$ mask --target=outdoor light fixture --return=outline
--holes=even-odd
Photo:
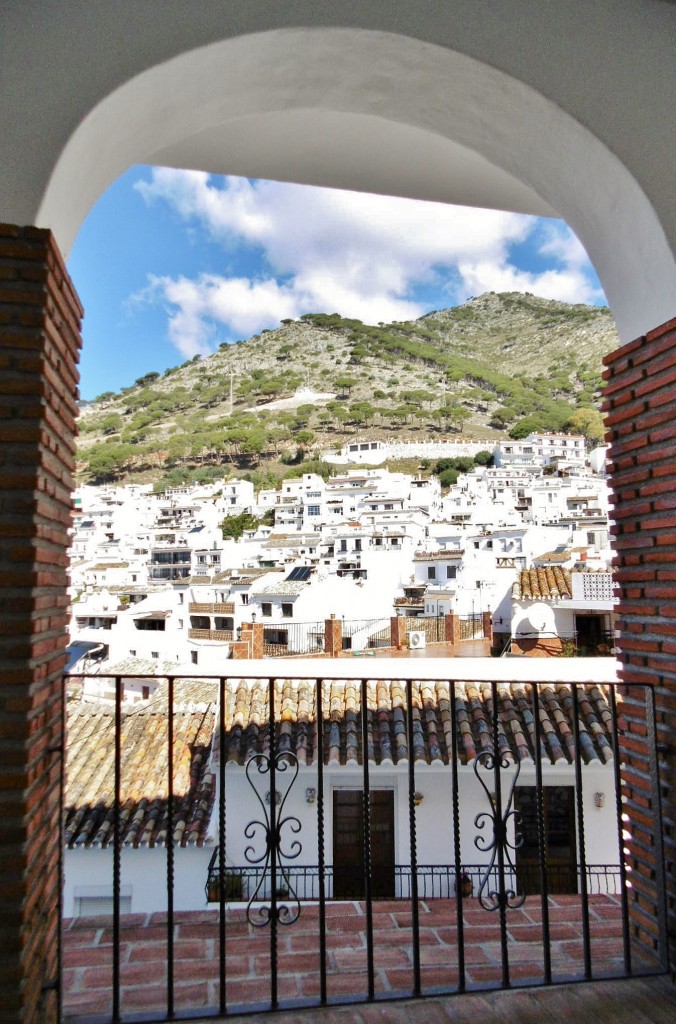
[[[252,623],[253,624],[255,624],[256,620],[256,613],[254,612],[253,611],[251,615]]]
[[[597,808],[603,808],[605,803],[605,792],[594,792],[594,803]]]
[[[275,805],[280,805],[282,797],[281,791],[275,790]],[[269,790],[265,793],[265,802],[269,805],[271,801],[271,794]]]
[[[423,802],[424,798],[424,794],[417,790],[414,794],[414,802],[415,806],[419,805]]]
[[[314,803],[316,799],[316,789],[312,787],[308,787],[305,792],[305,797],[308,804]]]

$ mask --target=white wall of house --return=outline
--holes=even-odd
[[[121,857],[121,887],[123,894],[131,896],[131,913],[149,913],[165,911],[167,906],[167,851],[163,848],[124,848]],[[109,898],[112,906],[113,882],[113,852],[111,848],[65,849],[64,863],[63,917],[77,916],[79,899],[90,897]],[[202,847],[178,848],[174,849],[174,910],[179,911],[204,909],[207,903],[204,888],[206,882],[208,864],[213,851],[211,846]]]
[[[450,769],[444,766],[416,765],[415,788],[424,797],[415,810],[418,865],[454,865],[454,851]],[[587,864],[618,865],[619,859],[613,768],[601,764],[583,766],[582,779],[585,851]],[[245,830],[253,820],[266,820],[241,767],[229,765],[226,770],[226,868],[243,867],[265,852],[263,824],[247,837]],[[165,848],[122,849],[121,884],[124,895],[131,897],[131,913],[161,912],[167,908],[167,856]],[[77,900],[88,897],[112,897],[113,857],[110,848],[65,850],[64,916],[77,914]],[[302,844],[297,858],[284,861],[289,867],[318,864],[317,801],[307,802],[307,789],[317,790],[317,773],[313,767],[302,767],[280,814],[298,818],[301,828],[296,834],[288,824],[282,828],[283,851],[291,852],[295,840]],[[174,852],[174,906],[177,911],[204,909],[206,902],[204,888],[216,838],[214,830],[218,819],[218,796],[212,817],[210,841],[205,847],[177,848]],[[474,841],[478,835],[492,835],[488,821],[482,830],[475,825],[476,815],[489,809],[488,799],[469,766],[459,767],[459,800],[462,864],[467,865],[489,864],[491,853],[478,850]],[[394,790],[395,863],[410,865],[410,833],[408,803],[408,765],[370,766],[370,788]],[[342,765],[325,768],[325,863],[333,864],[333,792],[337,789],[363,790],[363,774],[360,766]],[[574,785],[574,769],[568,765],[545,766],[545,785]],[[269,774],[252,774],[262,801],[271,787]],[[519,785],[535,785],[535,766],[521,770]],[[278,773],[276,787],[283,796],[292,775],[287,771]],[[511,768],[503,773],[503,795],[515,771]],[[604,794],[604,807],[596,807],[596,793]],[[509,836],[515,833],[512,820]]]

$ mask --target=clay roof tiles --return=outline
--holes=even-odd
[[[459,757],[462,764],[493,748],[493,691],[490,683],[458,683],[453,696],[449,682],[412,682],[412,752],[409,747],[406,719],[406,686],[399,681],[368,681],[367,747],[369,759],[378,764],[397,763],[412,755],[417,762],[448,764],[452,745],[452,718],[455,713]],[[243,765],[252,754],[269,752],[268,683],[243,681],[226,683],[225,755],[228,762]],[[359,681],[335,680],[324,683],[322,699],[324,760],[329,765],[362,763],[361,700]],[[278,749],[294,750],[302,764],[313,764],[317,755],[314,687],[308,681],[276,680],[275,684],[275,712]],[[531,687],[523,683],[500,683],[497,688],[498,744],[501,755],[514,761],[534,761],[535,728]],[[573,702],[569,685],[557,684],[539,689],[540,757],[553,763],[574,763]],[[579,735],[583,763],[611,761],[610,709],[603,688],[592,685],[579,688]]]
[[[395,681],[367,681],[367,749],[369,760],[377,764],[397,764],[410,759],[427,764],[450,764],[454,717],[460,762],[468,765],[480,753],[493,753],[494,698],[491,683],[412,682],[412,748],[408,742],[406,683]],[[124,846],[157,846],[166,844],[168,824],[168,787],[167,770],[168,714],[167,683],[163,682],[151,700],[122,711],[121,835]],[[113,840],[114,764],[114,708],[103,704],[80,704],[69,707],[65,836],[67,846],[108,846]],[[174,842],[179,845],[201,845],[206,837],[214,799],[212,747],[220,742],[217,724],[218,684],[195,680],[174,683]],[[244,765],[251,756],[270,752],[269,694],[267,681],[233,679],[224,684],[224,755],[227,763]],[[324,760],[327,765],[359,764],[362,760],[361,687],[359,681],[335,680],[323,684],[322,703]],[[274,681],[276,749],[294,752],[302,765],[315,763],[318,749],[315,715],[315,690],[313,681],[282,679]],[[510,761],[532,763],[535,756],[535,726],[531,684],[501,682],[497,687],[498,745],[500,755]],[[539,688],[540,758],[552,764],[571,764],[574,760],[573,700],[570,685],[552,684]],[[597,685],[578,686],[578,730],[582,763],[609,763],[612,759],[610,708],[603,687]]]
[[[65,806],[65,841],[68,846],[108,846],[113,842],[114,819],[114,745],[115,715],[113,706],[101,704],[80,704],[69,708],[67,728],[67,776]],[[165,687],[151,701],[122,711],[121,758],[121,838],[125,846],[159,846],[166,845],[169,807],[167,767],[168,719]],[[173,747],[174,771],[173,839],[178,846],[203,845],[213,804],[214,778],[209,768],[213,733],[216,717],[216,704],[199,684],[199,701],[195,684],[188,683],[178,685],[174,707]]]
[[[512,597],[516,600],[558,600],[572,597],[572,583],[570,570],[562,569],[558,566],[547,566],[520,571],[512,589]]]

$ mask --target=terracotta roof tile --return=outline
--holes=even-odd
[[[554,600],[572,597],[572,589],[571,572],[567,569],[562,569],[558,566],[549,566],[522,570],[512,588],[512,596],[514,600]]]
[[[454,714],[457,731],[459,760],[466,765],[482,751],[493,752],[493,690],[489,683],[457,683],[454,694],[448,681],[412,682],[412,751],[409,747],[406,723],[406,688],[402,682],[367,682],[367,746],[369,759],[378,764],[400,763],[412,755],[417,762],[449,764]],[[168,824],[167,777],[167,684],[164,680],[151,700],[122,713],[122,842],[132,847],[165,845]],[[114,711],[110,705],[77,704],[69,706],[65,838],[67,846],[107,846],[113,839]],[[210,767],[219,684],[187,679],[174,683],[174,841],[181,846],[204,843],[214,800],[214,776]],[[225,759],[242,766],[252,755],[268,752],[270,743],[268,681],[229,680],[225,685]],[[359,682],[336,680],[323,684],[322,707],[325,762],[334,765],[362,762],[361,693]],[[275,680],[275,727],[278,749],[295,751],[301,764],[313,764],[317,750],[314,683],[301,680]],[[498,740],[500,754],[511,761],[532,762],[535,757],[535,726],[530,685],[521,683],[499,684],[497,688]],[[574,762],[573,700],[570,686],[556,683],[539,689],[540,757],[553,764]],[[578,687],[580,750],[583,763],[612,761],[611,714],[604,689],[596,684]]]
[[[412,755],[418,762],[448,764],[452,745],[452,716],[455,712],[460,760],[467,764],[479,753],[493,750],[493,697],[490,683],[458,683],[454,700],[448,681],[412,683]],[[252,754],[269,752],[268,686],[258,681],[237,680],[226,683],[225,752],[226,761],[243,765]],[[405,704],[405,686],[399,682],[368,681],[367,688],[368,713],[367,742],[369,759],[377,763],[397,763],[409,757]],[[336,680],[323,684],[323,737],[326,764],[362,763],[361,698],[359,682]],[[295,750],[302,764],[312,764],[317,755],[314,685],[305,681],[275,680],[276,735],[279,749]],[[498,743],[501,754],[511,761],[534,762],[535,728],[530,685],[501,683],[498,687]],[[541,736],[540,757],[553,763],[575,761],[571,687],[561,684],[539,690],[539,713]],[[583,763],[611,761],[610,712],[604,691],[596,685],[579,688],[579,733]]]
[[[65,840],[68,846],[109,846],[113,841],[114,763],[114,709],[109,705],[80,704],[68,708],[68,724]],[[152,701],[122,712],[121,811],[122,843],[128,846],[158,846],[166,844],[168,821],[168,792],[167,763],[168,719],[166,698],[156,694]],[[214,796],[214,777],[209,767],[216,708],[215,702],[185,702],[179,692],[175,703],[173,755],[174,759],[174,842],[181,846],[203,844],[209,822]],[[203,683],[200,692],[205,696]]]

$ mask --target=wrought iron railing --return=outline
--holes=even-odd
[[[469,640],[483,637],[483,617],[479,614],[470,614],[459,617],[460,640]]]
[[[348,650],[360,650],[391,645],[391,629],[390,618],[380,617],[371,619],[365,619],[343,620],[342,627],[343,649]]]
[[[443,643],[446,639],[446,635],[445,616],[442,614],[434,616],[425,615],[415,616],[406,616],[406,623],[405,627],[407,634],[411,631],[424,631],[425,635],[426,643]]]
[[[105,738],[99,713],[97,768],[102,797],[82,788],[64,796],[67,844],[77,853],[109,845],[112,916],[79,933],[70,924],[64,1004],[70,1020],[95,1014],[116,1024],[142,1000],[145,1020],[168,1020],[179,1012],[199,1016],[401,996],[666,972],[669,966],[660,843],[654,878],[639,881],[654,888],[655,940],[649,951],[634,940],[623,765],[625,751],[645,744],[646,796],[640,828],[662,835],[652,688],[619,686],[614,659],[495,660],[479,659],[415,661],[415,677],[400,659],[302,661],[258,662],[226,663],[230,674],[202,679],[204,695],[195,690],[197,680],[170,677],[151,699],[153,768],[138,759],[140,706],[132,709],[135,748],[125,746],[124,676],[111,677],[115,697]],[[161,896],[148,914],[148,936],[141,935],[134,893],[127,916],[129,873],[147,853],[154,867],[143,867],[142,900],[162,863]],[[186,852],[212,837],[212,865],[204,859],[193,916],[186,907]],[[358,821],[350,834],[351,868],[340,862],[339,795],[349,791]],[[144,962],[160,940],[161,968],[144,974],[143,992],[133,996],[132,945]],[[628,728],[622,702],[641,689],[641,731]],[[198,708],[198,734],[182,749],[178,716]],[[166,748],[166,778],[154,793],[149,787],[160,743]],[[427,952],[431,927],[441,948],[440,970],[433,974]],[[108,1011],[85,990],[88,973],[109,995]],[[201,935],[206,948],[193,977],[209,980],[203,987],[188,983]],[[566,787],[567,825],[564,829],[553,791]],[[108,958],[105,972],[88,971],[100,947]],[[156,851],[142,850],[145,827],[156,837]],[[422,863],[421,850],[432,848],[442,862]],[[144,764],[128,783],[126,764]],[[213,781],[199,777],[203,765],[209,765]],[[110,771],[101,766],[105,750],[110,752]],[[598,858],[604,843],[615,857]],[[212,910],[204,911],[204,883]],[[361,968],[351,968],[358,947]]]
[[[416,882],[418,899],[427,901],[454,898],[459,886],[464,897],[469,898],[478,894],[486,872],[486,864],[462,864],[459,871],[452,865],[417,865]],[[225,903],[247,903],[253,898],[269,901],[271,894],[271,876],[264,868],[241,864],[227,866],[223,874]],[[317,902],[320,894],[320,872],[318,864],[286,866],[277,886],[277,898],[287,898],[292,890],[300,902]],[[585,864],[586,888],[589,895],[620,895],[621,873],[618,864]],[[548,871],[550,893],[569,892],[572,883],[575,893],[581,890],[580,865],[574,865],[572,875],[569,868],[549,865]],[[392,899],[409,901],[413,890],[412,870],[410,865],[395,865]],[[207,903],[220,903],[221,874],[218,862],[218,849],[215,847],[208,867],[205,894]],[[326,899],[334,899],[334,869],[332,863],[324,866],[324,889]],[[488,874],[490,888],[499,889],[499,881],[496,868],[492,868]],[[520,885],[516,872],[508,872],[506,882],[508,889]]]
[[[271,623],[264,619],[263,644],[263,657],[284,657],[296,655],[320,654],[324,652],[325,637],[325,621],[305,622],[296,622],[286,621]]]

